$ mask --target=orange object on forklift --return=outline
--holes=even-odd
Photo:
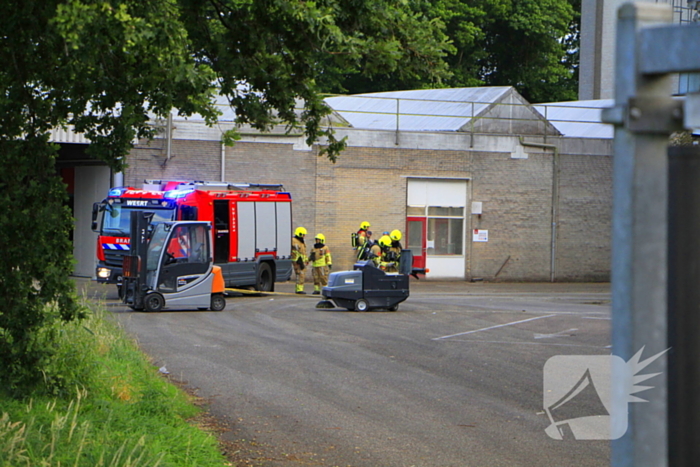
[[[212,266],[212,273],[214,277],[212,285],[212,294],[220,293],[224,293],[225,285],[222,270],[220,266]]]

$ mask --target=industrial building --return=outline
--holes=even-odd
[[[139,141],[127,158],[128,169],[122,174],[112,174],[107,167],[84,157],[80,149],[86,142],[68,132],[53,135],[56,142],[66,142],[59,165],[72,191],[76,225],[74,236],[77,275],[91,277],[94,273],[95,236],[90,229],[91,204],[104,198],[110,186],[121,185],[141,186],[145,179],[186,179],[243,183],[280,183],[293,195],[293,224],[305,226],[311,235],[322,231],[333,253],[335,269],[350,269],[355,259],[349,238],[363,220],[371,223],[375,238],[384,231],[403,230],[405,244],[430,271],[428,278],[466,280],[543,281],[603,281],[609,279],[612,172],[612,128],[600,122],[600,101],[530,105],[511,86],[404,91],[332,97],[325,100],[334,111],[329,121],[340,138],[347,137],[347,147],[335,164],[318,155],[318,146],[307,147],[302,134],[286,133],[283,126],[267,134],[240,127],[242,139],[230,148],[221,143],[222,132],[233,127],[234,113],[222,102],[223,114],[217,127],[208,127],[198,117],[154,122],[161,127],[160,136],[151,142]]]

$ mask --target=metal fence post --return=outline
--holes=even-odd
[[[666,307],[667,183],[668,169],[666,155],[669,134],[633,131],[625,124],[631,119],[643,118],[646,109],[633,108],[629,98],[644,99],[648,97],[671,96],[672,84],[670,75],[641,76],[638,72],[637,32],[643,27],[672,21],[671,6],[648,3],[627,3],[618,10],[615,101],[617,111],[624,113],[615,129],[613,175],[613,248],[612,253],[613,353],[627,361],[642,347],[646,347],[645,357],[666,349]],[[619,417],[628,417],[628,430],[623,437],[612,442],[612,466],[617,467],[663,467],[667,465],[667,447],[666,360],[663,356],[655,365],[653,370],[663,372],[654,379],[655,395],[647,404],[628,404],[628,388],[625,379],[613,379],[613,423],[619,422]]]

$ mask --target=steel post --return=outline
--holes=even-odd
[[[614,156],[612,283],[613,315],[612,332],[613,354],[629,361],[638,350],[645,348],[644,358],[667,349],[666,326],[667,195],[668,171],[666,152],[669,133],[633,132],[627,125],[619,124],[615,129]],[[654,372],[662,372],[654,380],[655,392],[647,404],[628,403],[629,391],[627,378],[613,377],[613,423],[626,423],[628,427],[625,436],[612,442],[612,465],[616,467],[663,467],[667,465],[667,448],[666,359],[662,357],[655,363]],[[640,75],[637,34],[641,28],[672,21],[671,6],[648,3],[624,4],[618,11],[615,100],[617,108],[627,110],[623,123],[644,116],[627,106],[631,97],[643,98],[672,95],[672,82],[670,76],[661,74],[650,76]]]

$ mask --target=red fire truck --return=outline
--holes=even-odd
[[[280,185],[237,184],[221,182],[146,180],[142,189],[131,187],[113,187],[105,200],[93,206],[92,229],[98,233],[96,278],[98,282],[121,284],[123,257],[129,254],[130,214],[134,210],[154,212],[152,222],[183,220],[209,221],[212,226],[213,262],[222,268],[226,288],[252,287],[260,291],[273,291],[275,282],[289,280],[292,270],[291,253],[292,219],[291,195]]]

